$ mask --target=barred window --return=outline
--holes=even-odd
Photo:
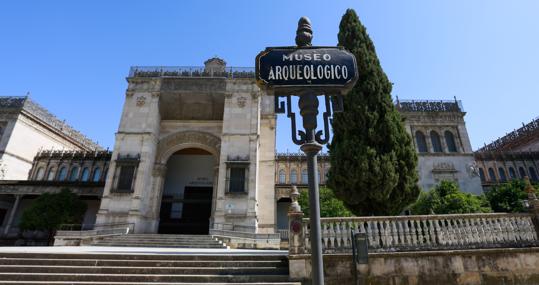
[[[62,167],[59,172],[58,179],[58,180],[63,181],[66,179],[67,175],[67,169],[66,167]]]
[[[297,180],[298,176],[297,177],[297,172],[294,168],[291,172],[290,179],[290,183],[293,184],[297,184]]]
[[[84,182],[88,181],[89,177],[89,169],[86,167],[85,167],[82,172],[81,177],[81,181],[85,181]]]
[[[230,169],[229,188],[229,192],[234,193],[244,193],[246,189],[246,184],[245,186],[246,180],[246,172],[244,167],[231,167]]]
[[[101,177],[101,173],[99,172],[101,172],[100,168],[96,168],[95,170],[94,168],[94,171],[92,179],[93,182],[97,182],[99,181]]]
[[[284,170],[282,168],[279,172],[279,183],[281,184],[285,184],[286,182],[286,175]]]
[[[453,133],[449,131],[445,131],[445,134],[444,134],[446,142],[447,147],[449,152],[457,152],[457,149]]]
[[[499,167],[498,171],[500,180],[502,182],[506,182],[507,180],[506,174],[505,171],[502,167]]]
[[[73,169],[72,167],[69,177],[69,181],[76,181],[78,178],[79,169],[78,167],[74,167]]]
[[[509,167],[509,175],[511,179],[515,179],[517,178],[515,170],[513,167]]]
[[[134,192],[134,182],[136,178],[136,173],[140,159],[140,155],[137,154],[136,156],[126,155],[120,155],[116,161],[116,168],[115,172],[116,182],[116,186],[113,192]],[[95,178],[95,172],[94,175]]]

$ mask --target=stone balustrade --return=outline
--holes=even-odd
[[[486,248],[507,247],[519,247],[539,245],[537,231],[534,225],[532,214],[521,214],[489,213],[485,214],[422,215],[412,216],[361,217],[339,218],[322,218],[321,222],[324,253],[336,253],[351,252],[351,232],[367,232],[369,244],[369,251],[378,252],[429,250]],[[309,226],[309,219],[302,219],[302,229],[290,232],[290,248],[295,250],[291,254],[310,253]],[[301,239],[291,235],[299,235],[304,237],[301,243],[297,241]]]

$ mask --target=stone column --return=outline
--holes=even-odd
[[[16,212],[17,212],[20,201],[23,195],[19,194],[16,194],[15,196],[15,200],[12,208],[11,209],[6,226],[4,229],[4,233],[3,231],[4,236],[8,234],[13,222],[14,217]]]

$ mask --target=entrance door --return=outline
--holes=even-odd
[[[212,187],[184,187],[184,199],[175,199],[170,196],[164,196],[162,200],[159,233],[168,234],[208,234],[209,228],[209,222],[211,211]]]

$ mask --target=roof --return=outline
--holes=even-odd
[[[536,141],[539,136],[539,117],[533,120],[527,124],[523,125],[521,128],[517,129],[494,141],[486,145],[478,150],[478,152],[493,151],[505,151],[512,150],[516,148],[527,144],[533,141]]]
[[[66,122],[59,119],[42,106],[32,100],[27,96],[4,96],[0,98],[0,108],[9,109],[13,109],[23,113],[43,123],[58,132],[70,138],[78,143],[83,148],[90,150],[102,150],[103,148],[93,141],[66,123]]]

